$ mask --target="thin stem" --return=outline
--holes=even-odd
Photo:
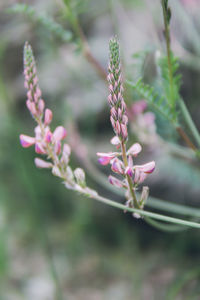
[[[91,51],[85,35],[81,27],[77,17],[73,12],[71,6],[70,8],[70,4],[68,4],[67,7],[67,12],[69,19],[70,22],[77,36],[80,39],[83,52],[84,55],[88,61],[94,68],[101,78],[105,81],[107,81],[107,74],[105,70],[96,59],[93,55]]]
[[[183,225],[195,228],[199,228],[200,230],[200,224],[198,223],[188,221],[176,218],[166,216],[151,212],[143,210],[132,208],[116,202],[109,199],[103,197],[97,194],[89,196],[96,200],[111,206],[115,207],[119,209],[133,213],[137,213],[137,214],[149,217],[166,222]]]
[[[185,132],[181,127],[176,127],[176,129],[178,133],[180,136],[181,137],[182,137],[188,146],[189,147],[196,152],[198,150],[194,144],[193,144],[188,136]]]
[[[128,182],[129,188],[133,201],[134,208],[135,207],[139,209],[140,208],[137,200],[133,185],[131,178],[127,173],[126,176]],[[128,164],[126,152],[126,147],[124,142],[122,140],[121,144],[122,156],[125,168],[128,167]]]
[[[178,102],[183,116],[187,125],[189,128],[195,140],[199,147],[200,147],[200,136],[198,131],[195,125],[187,108],[183,100],[181,99],[179,99],[179,102]]]

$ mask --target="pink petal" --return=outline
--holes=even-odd
[[[133,169],[129,166],[128,166],[125,171],[125,174],[128,174],[131,178],[133,175]]]
[[[153,172],[155,168],[155,161],[152,161],[143,165],[134,166],[135,169],[139,169],[140,171],[148,174]]]
[[[120,140],[118,136],[114,136],[111,140],[111,142],[110,140],[111,144],[116,145],[120,144]]]
[[[52,132],[49,130],[47,130],[45,134],[45,138],[44,138],[47,143],[50,143],[52,139]]]
[[[33,145],[34,143],[35,145],[35,138],[25,135],[21,134],[20,137],[20,142],[22,146],[22,147],[27,148]]]
[[[49,125],[51,123],[53,116],[53,114],[51,110],[47,108],[45,111],[45,115],[44,120],[45,125]]]
[[[108,178],[108,179],[110,183],[111,184],[119,188],[123,187],[124,186],[122,182],[123,181],[121,181],[114,177],[110,175]]]
[[[39,154],[46,154],[46,152],[42,145],[42,144],[37,142],[36,144],[35,142],[35,152]]]
[[[47,162],[39,158],[35,158],[34,162],[35,162],[36,167],[41,168],[51,168],[53,166],[52,163]]]
[[[118,158],[114,158],[112,162],[111,168],[113,172],[120,174],[123,174],[124,172],[124,166],[122,162],[122,160],[121,162]]]
[[[100,157],[98,160],[99,163],[103,165],[105,165],[109,164],[112,159],[116,156],[116,152],[104,153],[99,153],[98,151],[97,156],[101,156]]]
[[[139,155],[137,154],[140,153],[142,149],[141,145],[138,143],[136,143],[132,145],[127,152],[127,155],[131,155],[135,156]]]
[[[60,154],[61,150],[61,142],[60,141],[56,141],[54,148],[54,152],[57,154]]]
[[[66,129],[62,126],[58,126],[55,130],[53,134],[54,139],[55,141],[59,141],[65,138],[67,134],[67,133]]]

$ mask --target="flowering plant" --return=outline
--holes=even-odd
[[[153,172],[155,168],[155,161],[151,161],[141,165],[135,164],[135,159],[142,150],[142,146],[137,142],[128,147],[128,113],[123,93],[124,92],[120,61],[119,44],[115,37],[110,40],[109,48],[110,53],[107,80],[109,85],[109,91],[108,102],[110,106],[110,119],[115,135],[111,140],[111,144],[116,147],[116,151],[107,153],[101,152],[97,153],[99,163],[103,165],[111,164],[111,170],[115,173],[117,177],[110,175],[108,178],[110,184],[124,191],[125,197],[125,204],[121,204],[101,196],[94,190],[88,187],[86,183],[84,170],[78,167],[74,171],[70,165],[70,160],[71,148],[64,140],[67,135],[67,131],[63,126],[59,126],[53,131],[50,126],[53,115],[52,111],[46,107],[39,87],[35,61],[31,47],[28,43],[25,43],[24,52],[24,64],[25,86],[27,89],[27,99],[26,103],[27,107],[37,124],[34,137],[21,134],[20,139],[21,145],[25,148],[35,145],[35,153],[46,156],[46,160],[39,158],[35,158],[35,163],[38,168],[47,168],[52,170],[53,175],[61,178],[67,188],[76,191],[89,197],[131,213],[136,217],[144,216],[146,221],[150,222],[152,218],[177,224],[200,228],[200,224],[180,219],[170,217],[144,210],[145,203],[147,202],[149,194],[149,186],[143,186],[140,196],[138,192],[139,185],[143,183],[147,176]],[[179,120],[179,113],[176,108],[179,107],[195,140],[196,144],[200,145],[200,136],[188,112],[186,107],[179,94],[180,82],[180,76],[176,74],[178,66],[177,60],[170,49],[170,41],[169,28],[171,13],[167,0],[161,0],[162,4],[165,28],[165,33],[167,49],[167,56],[159,57],[158,65],[162,79],[163,87],[162,91],[164,95],[159,96],[154,90],[154,88],[144,84],[140,78],[136,83],[127,80],[128,85],[133,88],[150,104],[172,124],[178,133],[195,153],[199,158],[199,151],[181,126]],[[147,113],[141,117],[140,114],[146,109],[146,103],[143,99],[139,104],[135,103],[133,109],[136,116],[136,130],[140,123],[150,118],[151,128],[155,138],[154,114]],[[92,57],[80,27],[76,32],[80,34],[85,55],[92,63],[102,78],[105,79],[105,73],[94,58]],[[174,211],[175,207],[165,205],[166,211]],[[180,210],[184,210],[180,205]]]

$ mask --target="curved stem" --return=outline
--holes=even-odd
[[[200,230],[200,224],[198,223],[188,221],[181,219],[170,217],[147,211],[133,208],[129,207],[106,198],[101,196],[97,194],[93,194],[89,197],[111,206],[115,207],[119,209],[133,213],[136,213],[140,215],[149,217],[155,219],[160,220],[166,222],[183,225],[195,228],[199,228]]]
[[[107,74],[105,70],[96,59],[93,55],[88,44],[86,37],[81,27],[78,19],[73,12],[72,8],[70,7],[70,3],[66,5],[67,10],[67,14],[69,18],[69,20],[74,31],[78,38],[80,39],[83,52],[84,55],[88,61],[94,68],[100,77],[105,81],[107,81]]]

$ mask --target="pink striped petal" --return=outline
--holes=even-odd
[[[35,145],[35,138],[25,135],[21,134],[20,137],[20,142],[22,146],[22,147],[27,148],[33,145],[34,143]]]

